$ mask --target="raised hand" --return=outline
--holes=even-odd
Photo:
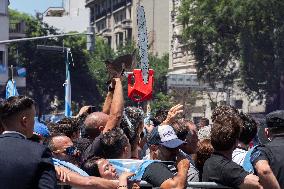
[[[169,110],[166,120],[161,124],[164,125],[168,125],[172,124],[175,120],[178,114],[182,113],[183,112],[182,107],[183,109],[183,105],[179,104],[178,104],[174,106]]]

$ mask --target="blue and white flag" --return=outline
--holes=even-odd
[[[65,90],[65,115],[66,117],[70,117],[72,116],[71,107],[71,86],[70,77],[70,73],[69,69],[67,69],[66,74]]]
[[[17,96],[19,95],[17,90],[16,87],[16,81],[9,80],[6,86],[6,99],[7,99],[12,96]]]
[[[136,174],[134,176],[129,179],[139,181],[141,180],[146,168],[152,163],[157,162],[162,162],[158,160],[144,160],[126,159],[108,159],[111,164],[115,167],[118,174],[119,175],[120,175],[124,172],[132,172]]]
[[[18,76],[21,77],[26,77],[26,68],[22,67],[18,67],[16,68],[17,70]]]

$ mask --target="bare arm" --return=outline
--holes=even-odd
[[[59,170],[57,165],[57,170],[56,168],[57,174],[57,178],[69,185],[82,189],[91,189],[95,188],[100,189],[116,189],[118,185],[118,181],[107,180],[99,177],[95,177],[91,176],[85,177],[78,174],[64,167],[60,166],[59,165],[60,169]],[[60,171],[62,175],[62,173],[65,172],[67,179],[61,180],[62,178],[63,177],[59,174],[58,173]]]
[[[280,186],[278,182],[271,169],[267,160],[260,160],[255,164],[255,168],[259,177],[260,182],[264,188],[275,189],[280,189]]]
[[[107,96],[104,103],[102,112],[109,115],[110,114],[110,110],[113,97],[113,91],[109,91],[107,94]]]
[[[190,166],[189,161],[188,159],[183,159],[179,161],[177,166],[178,170],[178,172],[176,176],[171,179],[168,179],[161,184],[160,188],[163,189],[182,189],[186,188],[187,182],[187,173]]]
[[[113,99],[111,105],[109,118],[103,131],[103,133],[105,133],[110,130],[119,125],[122,115],[124,105],[123,92],[121,80],[120,78],[114,78],[115,82],[115,87],[113,95]]]

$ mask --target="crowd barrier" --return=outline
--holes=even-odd
[[[214,182],[190,182],[189,184],[188,182],[187,188],[223,188],[230,189],[230,187],[228,187],[218,184]],[[140,184],[141,189],[146,188],[144,189],[148,188],[147,189],[149,188],[154,189],[159,189],[159,187],[153,187],[145,181],[141,181]],[[64,185],[65,186],[67,185],[63,183],[58,183],[58,184],[60,187],[60,189],[64,189]]]

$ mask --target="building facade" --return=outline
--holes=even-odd
[[[197,91],[200,97],[196,101],[195,107],[190,107],[194,110],[191,111],[191,117],[197,120],[202,117],[210,118],[212,114],[212,111],[216,105],[220,105],[229,104],[235,107],[241,111],[246,113],[255,114],[261,114],[265,112],[265,101],[261,102],[256,100],[251,101],[247,95],[243,92],[241,90],[237,83],[237,81],[230,89],[225,91],[222,89],[222,85],[217,86],[217,89],[212,89],[208,84],[200,82],[197,77],[197,72],[195,66],[196,62],[192,53],[189,51],[187,46],[181,42],[181,37],[183,26],[177,22],[177,18],[179,14],[178,10],[181,4],[181,0],[170,0],[169,13],[170,13],[169,30],[169,59],[168,80],[167,82],[169,91],[174,90],[180,93],[187,91],[189,96],[191,91]]]
[[[121,45],[133,40],[137,43],[137,30],[138,32],[137,24],[136,7],[139,0],[86,0],[86,7],[90,7],[90,25],[94,26],[96,31],[96,35],[104,38],[107,43],[115,50]],[[168,53],[168,44],[169,46],[168,38],[169,34],[168,32],[169,16],[168,12],[169,8],[169,4],[168,1],[162,0],[140,0],[139,3],[144,6],[147,29],[148,37],[149,50],[154,54],[161,56],[165,53]]]
[[[9,24],[8,9],[9,1],[7,0],[0,0],[0,41],[9,39]],[[6,85],[6,83],[8,79],[8,65],[8,46],[5,44],[0,44],[0,85],[2,86]]]
[[[42,21],[54,27],[59,29],[60,32],[72,32],[70,31],[82,32],[86,31],[89,24],[89,11],[85,6],[85,0],[62,0],[62,6],[60,7],[50,7],[43,13],[42,14]]]

